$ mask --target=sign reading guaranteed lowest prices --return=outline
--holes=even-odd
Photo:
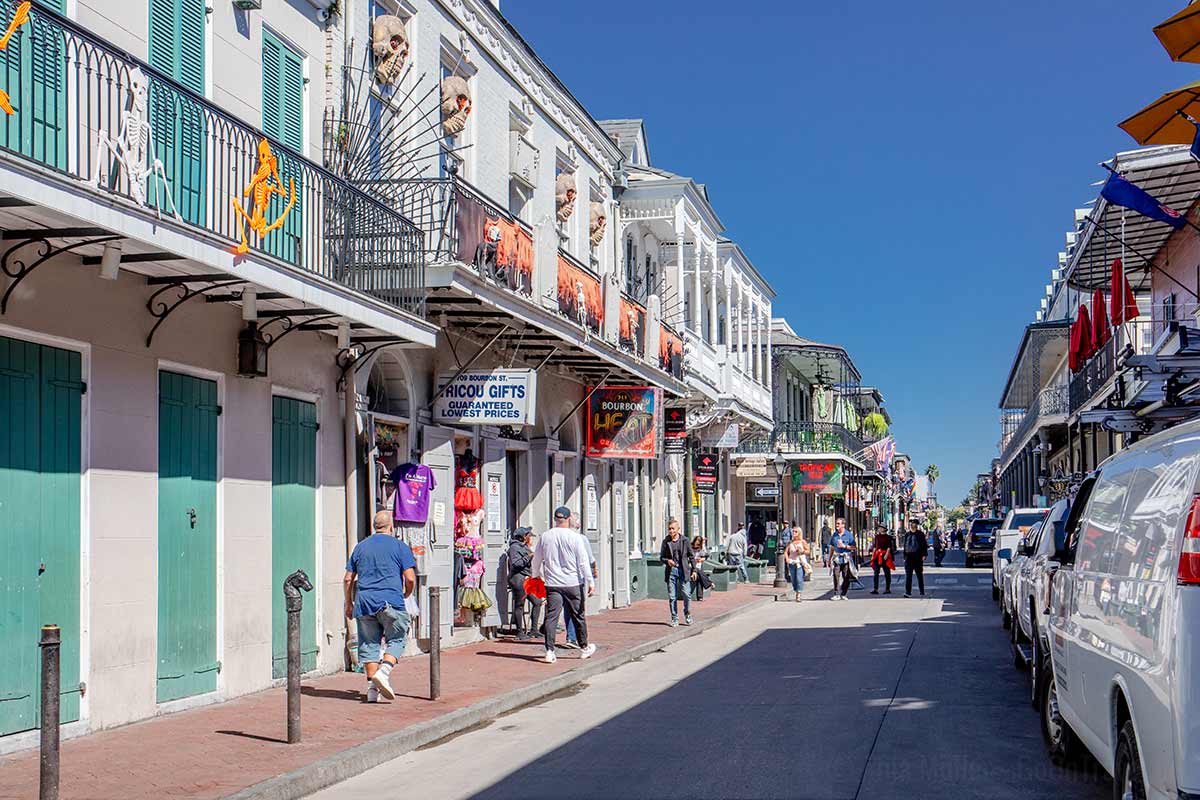
[[[434,404],[433,416],[436,421],[464,424],[526,425],[534,423],[536,403],[536,374],[530,369],[494,369],[490,370],[468,370],[456,376],[452,373],[443,373],[438,376],[438,389],[443,391]]]

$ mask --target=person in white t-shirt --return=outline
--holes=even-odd
[[[594,594],[595,579],[592,573],[586,538],[571,529],[571,510],[562,505],[554,511],[554,526],[537,538],[532,567],[533,575],[542,579],[546,588],[547,604],[544,628],[545,663],[553,663],[557,660],[554,645],[559,614],[565,613],[575,629],[582,659],[590,658],[596,652],[596,646],[588,642],[586,620],[584,614],[584,590],[589,597]]]

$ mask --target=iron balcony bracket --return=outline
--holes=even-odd
[[[199,275],[174,278],[151,278],[146,281],[150,285],[162,285],[147,299],[146,306],[151,316],[157,320],[147,335],[145,342],[148,349],[151,345],[154,337],[161,325],[181,306],[189,300],[218,289],[226,289],[244,285],[248,282],[244,279],[225,279],[225,276]],[[207,284],[196,289],[190,284],[202,283]],[[175,292],[174,297],[170,296],[170,292]]]
[[[298,322],[295,318],[288,316],[278,317],[270,319],[259,328],[269,350],[285,337],[296,330],[317,330],[317,328],[310,328],[309,324],[335,319],[340,316],[336,314],[326,314],[307,318],[303,322]],[[276,322],[281,326],[275,333],[267,333],[267,327]]]
[[[6,240],[18,240],[0,256],[0,270],[11,280],[0,300],[0,314],[6,314],[9,300],[15,290],[30,273],[57,256],[86,246],[116,241],[123,238],[99,228],[64,228],[58,229],[7,231],[1,237]],[[31,261],[13,257],[17,251],[32,245],[36,245],[37,256]],[[89,237],[76,242],[57,246],[50,242],[52,238],[80,237]]]
[[[335,362],[341,369],[341,374],[337,382],[337,388],[340,392],[347,385],[347,378],[351,371],[355,371],[368,360],[370,356],[383,349],[398,344],[403,344],[409,340],[390,337],[366,337],[371,342],[382,342],[368,348],[366,341],[356,341],[338,352],[335,357]]]

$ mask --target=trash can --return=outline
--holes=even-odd
[[[630,558],[628,571],[630,586],[630,604],[635,603],[641,600],[647,599],[648,580],[647,567],[647,559],[643,558]]]
[[[665,564],[659,557],[655,556],[643,558],[646,570],[645,593],[646,599],[668,600],[668,588],[664,576]]]

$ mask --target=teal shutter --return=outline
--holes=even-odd
[[[53,168],[64,170],[67,166],[66,40],[62,29],[53,21],[39,12],[39,6],[65,14],[64,0],[37,0],[32,8],[29,21],[17,29],[6,50],[0,53],[0,72],[3,76],[2,87],[8,94],[15,115],[0,114],[0,145]],[[17,0],[0,0],[0,28],[5,28],[14,17]]]
[[[312,403],[276,396],[273,400],[272,448],[272,637],[273,677],[284,677],[286,673],[286,611],[282,590],[283,580],[297,569],[303,569],[317,588],[321,586],[316,570],[316,453],[317,431],[316,406]],[[305,596],[301,617],[301,641],[302,669],[307,672],[316,668],[317,638],[316,598],[314,593]]]
[[[164,371],[159,374],[158,605],[157,700],[162,702],[215,691],[219,666],[216,659],[216,456],[218,407],[215,382]]]
[[[262,83],[263,129],[267,136],[298,154],[303,150],[303,110],[304,82],[302,57],[264,28],[262,51],[263,77]],[[274,148],[278,161],[280,177],[288,197],[273,196],[267,215],[268,222],[274,221],[283,211],[290,197],[290,179],[295,178],[297,201],[282,228],[267,235],[263,250],[292,264],[301,265],[302,255],[301,243],[304,225],[302,168],[291,155]]]
[[[155,135],[156,154],[162,160],[169,188],[181,217],[197,225],[205,225],[207,216],[206,167],[208,122],[203,108],[168,85],[152,80],[150,94],[150,113]],[[149,64],[197,94],[203,95],[205,87],[205,36],[206,14],[203,0],[149,0]],[[170,208],[158,178],[152,177],[148,189],[148,202],[163,210]]]
[[[80,571],[81,369],[80,354],[0,336],[0,418],[6,422],[0,428],[0,572],[0,735],[36,728],[39,723],[39,627],[44,624],[58,624],[61,630],[61,723],[79,719]]]

